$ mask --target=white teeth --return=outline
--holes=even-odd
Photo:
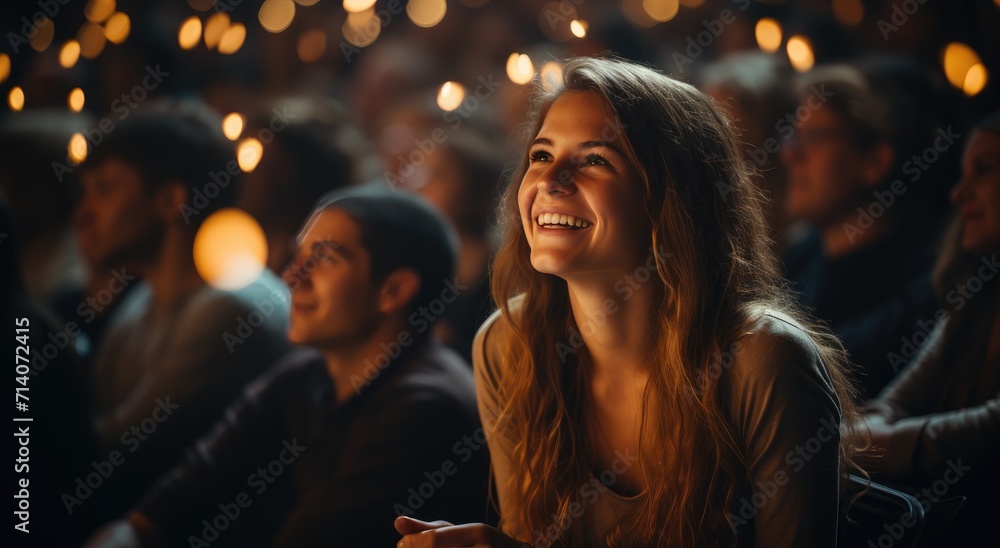
[[[537,224],[544,226],[548,225],[550,226],[559,225],[580,228],[586,228],[590,226],[590,223],[570,215],[550,213],[543,213],[538,216],[536,220]]]

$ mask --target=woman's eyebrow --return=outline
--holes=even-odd
[[[580,144],[578,148],[582,150],[584,149],[601,147],[602,148],[608,148],[614,151],[620,155],[624,157],[625,155],[623,151],[617,146],[609,142],[601,140],[592,140],[590,141],[586,141]]]
[[[604,140],[590,140],[579,143],[578,148],[581,150],[600,147],[604,148],[608,148],[614,151],[624,157],[625,155],[623,151],[617,146]],[[552,142],[549,138],[539,137],[534,140],[529,146],[529,148],[538,145],[552,146]]]

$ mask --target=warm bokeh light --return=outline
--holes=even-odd
[[[832,10],[836,18],[842,23],[849,26],[856,26],[864,19],[864,6],[861,0],[833,0]]]
[[[5,53],[0,53],[0,82],[4,81],[9,77],[11,69],[11,59],[9,55]]]
[[[344,10],[350,13],[363,12],[374,6],[376,0],[344,0],[343,3]]]
[[[178,43],[182,49],[187,50],[196,47],[201,38],[202,30],[202,24],[200,19],[196,16],[191,16],[182,23],[178,33]]]
[[[465,97],[465,88],[457,82],[449,81],[443,84],[439,90],[437,97],[437,104],[443,111],[452,111],[458,108],[461,104]]]
[[[580,20],[573,20],[570,24],[570,29],[574,36],[578,38],[585,38],[589,25],[586,21]]]
[[[72,68],[77,62],[80,56],[81,50],[80,44],[76,39],[72,39],[67,41],[60,50],[59,59],[60,66],[64,68]]]
[[[539,71],[540,78],[542,86],[545,91],[552,91],[563,84],[562,66],[557,61],[548,61],[542,65]]]
[[[241,23],[234,23],[227,28],[220,39],[218,46],[218,51],[223,54],[232,54],[236,52],[241,48],[245,41],[247,33],[246,27]]]
[[[301,61],[305,63],[313,63],[320,60],[326,52],[327,44],[327,39],[326,32],[321,29],[313,29],[302,33],[297,42],[297,53]]]
[[[534,75],[534,68],[529,56],[525,54],[512,53],[507,60],[506,71],[509,79],[516,84],[522,85],[530,82]]]
[[[574,37],[571,27],[571,22],[578,19],[577,12],[571,1],[558,2],[553,0],[544,4],[539,11],[538,22],[539,29],[548,40],[555,42],[566,42]]]
[[[245,118],[242,114],[234,112],[224,117],[222,124],[222,129],[225,136],[232,141],[236,141],[242,134],[245,124]]]
[[[237,147],[237,158],[239,166],[243,172],[252,172],[257,166],[262,158],[263,150],[263,144],[256,138],[250,137],[240,141]]]
[[[978,95],[986,85],[988,80],[988,72],[984,64],[978,63],[969,69],[963,85],[963,91],[966,95],[971,96]]]
[[[110,17],[116,10],[116,4],[115,0],[90,0],[84,8],[84,13],[87,20],[94,24],[98,24],[102,23]]]
[[[11,109],[16,112],[23,109],[25,102],[25,96],[21,86],[14,86],[10,91],[8,95],[8,103]]]
[[[756,23],[755,30],[755,37],[759,48],[766,53],[772,53],[776,52],[780,49],[782,40],[782,29],[780,24],[775,20],[771,18],[762,18]]]
[[[131,21],[127,14],[120,12],[114,12],[108,19],[104,26],[104,33],[109,42],[116,44],[120,44],[124,42],[129,35],[131,28]]]
[[[225,13],[220,12],[213,15],[207,19],[204,28],[204,41],[209,50],[217,47],[223,35],[230,26],[230,17]]]
[[[981,63],[979,55],[969,45],[959,42],[952,42],[945,47],[942,54],[942,64],[947,79],[951,85],[959,89],[966,90],[966,83],[968,74],[973,67]]]
[[[312,6],[318,3],[320,1],[318,0],[293,0],[300,5],[307,7]]]
[[[381,31],[381,22],[373,8],[362,12],[349,13],[342,27],[342,32],[345,40],[349,43],[357,47],[365,47],[373,43],[378,37]]]
[[[406,7],[406,11],[409,18],[413,23],[420,27],[429,28],[438,24],[444,17],[447,10],[447,5],[445,0],[408,0]]]
[[[793,68],[799,72],[805,72],[811,69],[814,64],[814,55],[810,42],[804,37],[796,35],[789,38],[786,48],[788,56]]]
[[[89,59],[94,59],[99,56],[104,49],[106,44],[106,38],[103,27],[99,25],[89,23],[85,23],[78,32],[77,39],[80,44],[82,56]]]
[[[41,52],[45,51],[51,44],[55,33],[55,25],[52,20],[47,17],[42,17],[40,21],[34,26],[35,32],[29,39],[29,43],[34,50]]]
[[[266,237],[260,225],[250,214],[235,208],[226,208],[213,213],[205,219],[199,228],[194,240],[193,255],[196,268],[200,276],[209,284],[220,289],[235,290],[246,286],[258,278],[264,270],[268,253]]]
[[[75,132],[70,139],[67,148],[67,155],[70,162],[75,165],[78,165],[86,159],[89,151],[89,145],[81,132]]]
[[[621,12],[632,25],[639,28],[649,28],[657,24],[657,21],[650,17],[643,4],[643,0],[619,0]]]
[[[81,112],[85,103],[85,94],[81,88],[77,87],[70,92],[67,99],[69,109],[74,112]]]
[[[259,22],[264,29],[273,33],[278,33],[288,28],[291,24],[295,16],[295,2],[292,0],[265,0],[261,6],[258,15]]]
[[[646,14],[653,20],[657,22],[665,22],[674,18],[677,14],[679,10],[679,4],[678,0],[642,0],[642,7]]]

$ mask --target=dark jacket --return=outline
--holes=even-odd
[[[187,458],[136,506],[177,545],[191,546],[194,537],[215,546],[391,546],[399,540],[392,523],[398,514],[457,522],[486,520],[487,451],[474,442],[481,437],[471,370],[456,354],[435,342],[417,343],[376,375],[357,379],[358,394],[343,404],[337,404],[333,384],[321,357],[313,351],[296,352],[247,389],[208,436],[201,440]]]

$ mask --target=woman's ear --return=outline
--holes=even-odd
[[[419,275],[413,268],[399,268],[388,275],[382,285],[379,297],[379,309],[382,313],[391,314],[407,308],[416,297],[421,288],[421,280]]]

